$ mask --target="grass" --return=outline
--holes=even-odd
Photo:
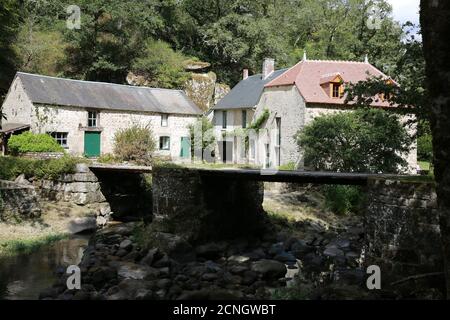
[[[68,234],[51,234],[40,237],[28,239],[14,240],[7,240],[0,243],[0,257],[7,257],[22,254],[29,254],[36,251],[43,246],[50,244],[68,237]]]
[[[426,171],[430,170],[431,164],[430,166],[430,162],[426,161],[418,161],[419,167],[420,165],[421,170],[428,170]]]
[[[89,206],[81,207],[71,203],[59,202],[57,203],[41,201],[42,213],[41,218],[29,219],[24,219],[20,221],[4,221],[0,220],[0,257],[32,252],[41,246],[57,241],[66,237],[70,234],[69,226],[71,221],[79,217],[86,217],[93,211]]]

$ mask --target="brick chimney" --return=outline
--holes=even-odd
[[[262,79],[266,79],[269,76],[274,72],[275,60],[270,58],[267,58],[264,60],[262,74]]]
[[[243,69],[243,80],[246,80],[249,76],[249,70],[247,69]]]

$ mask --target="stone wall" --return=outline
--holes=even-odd
[[[225,179],[209,178],[201,175],[197,169],[155,167],[153,171],[153,210],[156,227],[162,231],[183,236],[186,240],[194,242],[250,236],[259,234],[262,230],[264,219],[262,204],[263,200],[263,182],[245,181],[237,179]]]
[[[367,195],[367,208],[365,216],[366,240],[366,265],[376,264],[380,266],[385,285],[412,276],[439,272],[443,270],[440,240],[440,232],[436,201],[435,187],[433,183],[371,179],[368,184]],[[429,281],[437,280],[430,276],[422,279],[427,281],[426,286],[430,286]]]
[[[27,153],[23,153],[19,156],[26,158],[38,159],[40,160],[57,159],[61,158],[65,155],[64,154],[63,152],[25,152]]]
[[[54,180],[36,180],[32,182],[40,198],[49,201],[61,201],[70,202],[82,206],[88,205],[96,209],[97,215],[97,224],[101,226],[105,224],[110,219],[110,215],[112,214],[110,206],[102,192],[100,184],[97,177],[90,170],[85,164],[78,164],[74,174],[65,174]]]
[[[41,214],[41,210],[38,199],[38,194],[33,186],[17,182],[0,180],[0,220],[8,220],[10,217],[15,216],[21,218],[38,218]]]

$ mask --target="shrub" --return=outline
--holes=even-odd
[[[106,164],[110,164],[120,162],[120,160],[116,158],[113,154],[108,153],[100,156],[97,160],[97,162]]]
[[[23,174],[28,178],[34,177],[42,179],[56,179],[62,174],[74,173],[76,168],[76,164],[80,162],[80,159],[65,155],[64,157],[57,159],[41,160],[12,157],[0,157],[0,179],[12,180],[21,174]]]
[[[31,152],[63,152],[64,150],[55,140],[54,138],[47,134],[35,134],[29,131],[23,133],[19,135],[14,135],[9,139],[8,144],[8,148],[13,155],[17,155],[22,153]]]
[[[115,135],[114,140],[114,152],[116,157],[122,161],[131,161],[140,164],[149,165],[151,164],[152,154],[154,152],[156,145],[152,130],[147,126],[133,125],[132,127],[118,131]]]
[[[417,140],[417,142],[418,160],[431,162],[433,158],[433,153],[432,138],[431,134],[424,134],[426,135],[419,136]]]
[[[401,155],[409,151],[411,139],[406,130],[400,123],[397,115],[378,109],[370,109],[366,108],[351,112],[340,113],[318,117],[310,124],[296,134],[297,143],[300,149],[305,152],[305,164],[317,170],[380,173],[397,173],[408,164]]]
[[[325,196],[325,203],[326,207],[336,214],[341,215],[352,213],[357,213],[361,207],[362,203],[364,199],[364,194],[360,188],[356,186],[338,185],[328,185],[323,187],[323,192]]]
[[[278,167],[279,170],[290,171],[296,170],[297,168],[296,169],[296,164],[293,162],[289,162],[289,163],[282,165]]]

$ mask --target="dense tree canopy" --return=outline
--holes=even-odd
[[[66,25],[68,0],[36,0],[8,1],[2,8],[2,14],[8,13],[8,17],[2,20],[2,28],[8,29],[0,35],[5,43],[13,43],[18,55],[14,57],[14,50],[3,56],[10,60],[9,65],[27,71],[72,77],[82,79],[124,83],[128,72],[147,61],[161,49],[163,45],[148,48],[150,43],[164,43],[177,54],[210,62],[213,71],[217,73],[219,80],[232,86],[240,79],[242,68],[249,68],[252,73],[260,72],[262,59],[269,56],[276,59],[278,68],[290,66],[299,60],[306,48],[309,57],[315,59],[342,59],[361,60],[369,53],[370,61],[385,72],[403,79],[410,72],[409,60],[402,59],[402,53],[417,48],[404,48],[405,31],[392,18],[390,5],[384,0],[153,0],[80,0],[76,3],[81,9],[81,29],[68,29]],[[184,75],[176,72],[171,74],[169,82],[152,79],[159,83],[179,84]],[[21,4],[21,11],[25,12],[20,19],[12,13],[13,3]],[[45,48],[56,48],[52,52]],[[4,77],[11,79],[11,73]]]
[[[11,45],[13,43],[18,31],[19,23],[19,7],[16,1],[12,0],[4,0],[0,6],[0,83],[0,97],[5,94],[16,69],[17,59],[16,54]]]

